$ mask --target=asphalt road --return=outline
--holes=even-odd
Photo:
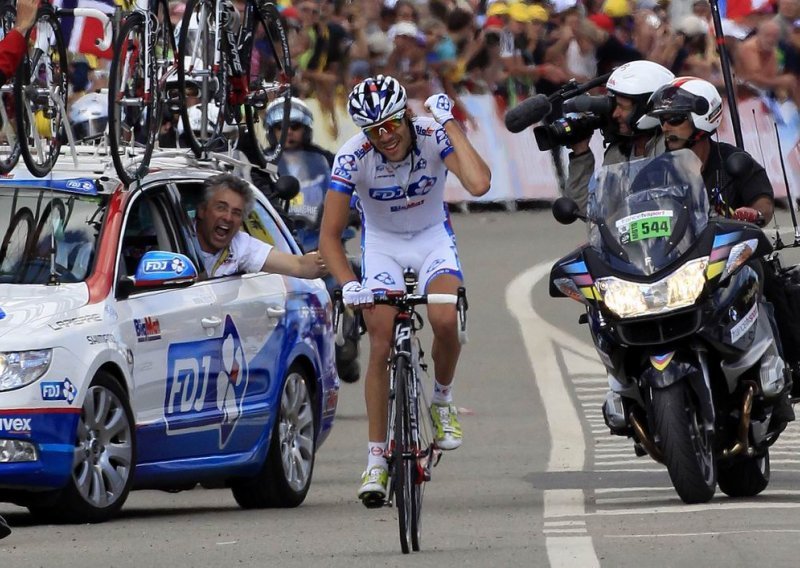
[[[646,458],[636,458],[629,441],[609,436],[599,413],[606,380],[589,344],[588,331],[576,323],[581,306],[567,299],[549,299],[545,283],[550,263],[586,239],[582,226],[559,227],[545,210],[510,213],[472,213],[453,216],[469,293],[470,342],[462,354],[455,390],[465,432],[465,446],[444,456],[425,492],[423,551],[406,557],[400,551],[395,510],[367,510],[356,500],[356,492],[366,455],[366,426],[361,383],[342,386],[338,416],[332,434],[318,454],[313,483],[304,505],[292,510],[243,511],[238,508],[229,491],[197,489],[177,494],[149,491],[133,492],[119,518],[103,525],[37,526],[24,509],[0,503],[0,511],[15,529],[12,535],[0,543],[1,568],[45,566],[115,567],[210,566],[352,567],[357,566],[494,566],[613,567],[666,566],[798,566],[800,555],[793,546],[800,532],[800,427],[790,426],[772,451],[772,481],[765,493],[753,499],[732,500],[719,493],[709,504],[685,506],[672,489],[665,469]]]

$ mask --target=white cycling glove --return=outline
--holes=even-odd
[[[353,280],[344,284],[342,287],[342,297],[345,305],[358,308],[363,307],[368,307],[374,305],[374,295],[372,290],[364,287],[357,281]]]
[[[449,97],[443,93],[431,95],[425,102],[424,106],[433,116],[433,117],[440,125],[444,125],[448,121],[454,119],[452,112],[453,108],[453,104]]]

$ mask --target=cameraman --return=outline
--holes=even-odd
[[[639,118],[645,114],[647,102],[651,94],[660,87],[670,82],[675,77],[668,69],[652,61],[640,60],[627,63],[617,68],[609,77],[606,86],[612,105],[610,136],[605,139],[606,147],[603,164],[613,164],[641,157],[648,157],[662,153],[665,149],[663,137],[658,128],[647,130],[638,130],[635,125]],[[569,171],[564,193],[578,204],[581,212],[585,212],[588,199],[589,182],[595,170],[594,156],[589,146],[590,137],[570,145]]]

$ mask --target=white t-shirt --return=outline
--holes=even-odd
[[[236,234],[227,248],[214,253],[208,253],[202,250],[195,235],[196,249],[199,253],[208,277],[216,277],[225,276],[242,272],[247,273],[260,272],[269,254],[273,247],[241,231]]]

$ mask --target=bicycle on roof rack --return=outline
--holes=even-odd
[[[110,151],[115,168],[121,180],[128,185],[142,178],[147,172],[161,126],[163,106],[167,97],[166,81],[170,74],[177,72],[175,37],[166,0],[136,0],[133,11],[124,19],[115,42],[109,78],[109,138]]]
[[[66,127],[68,80],[66,49],[61,31],[60,18],[66,16],[80,16],[98,19],[104,24],[104,38],[96,40],[100,50],[109,49],[113,36],[112,17],[98,8],[61,9],[53,5],[50,0],[42,0],[36,22],[26,35],[27,48],[13,83],[14,112],[9,114],[7,104],[8,89],[4,87],[0,92],[2,99],[0,118],[3,122],[2,131],[8,145],[6,151],[0,151],[0,171],[6,173],[14,167],[21,155],[28,169],[34,176],[43,177],[49,173],[59,156],[64,136],[73,144],[71,129]],[[13,25],[15,10],[11,4],[6,4],[0,12],[4,32],[10,30]],[[10,134],[12,123],[14,134]]]
[[[430,481],[433,468],[439,463],[441,452],[434,440],[434,430],[430,414],[427,410],[430,406],[424,391],[423,378],[427,376],[427,366],[417,333],[423,326],[422,316],[416,310],[416,306],[427,304],[455,304],[457,310],[459,342],[467,343],[466,311],[468,307],[465,288],[460,287],[457,294],[413,294],[418,282],[415,272],[409,268],[404,271],[405,291],[391,291],[374,295],[375,305],[388,305],[399,309],[395,316],[391,355],[389,361],[389,386],[386,457],[389,470],[389,484],[386,500],[364,502],[368,507],[397,506],[398,512],[400,542],[403,553],[420,550],[423,500],[426,481]],[[342,317],[343,303],[341,289],[334,292],[336,343],[343,341]]]
[[[178,85],[181,93],[190,92],[189,86],[195,86],[201,111],[199,124],[191,124],[187,104],[182,107],[182,120],[191,148],[199,158],[224,138],[222,132],[226,125],[246,126],[246,135],[256,151],[252,153],[257,165],[275,174],[289,125],[291,84],[293,74],[287,36],[276,5],[268,0],[247,0],[241,20],[237,25],[238,14],[231,0],[189,0],[181,24],[179,43]],[[266,108],[270,102],[284,98],[284,122],[277,144],[270,149],[265,123]],[[212,106],[218,112],[208,112]]]

